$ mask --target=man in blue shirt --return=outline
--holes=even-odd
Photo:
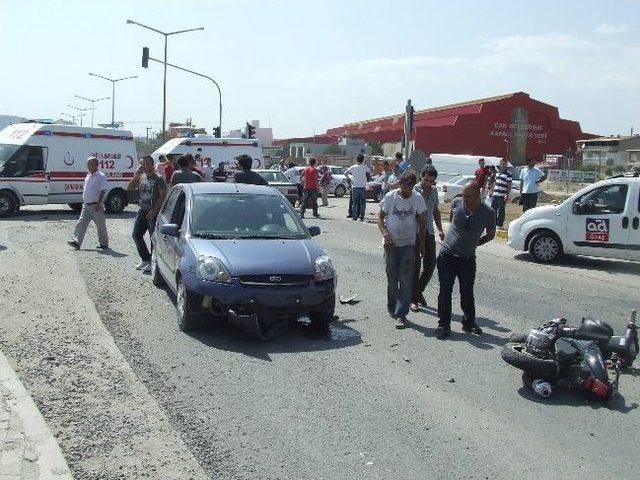
[[[402,174],[407,170],[408,166],[408,162],[407,159],[403,160],[403,156],[401,152],[397,152],[395,156],[396,160],[396,164],[398,165],[399,169],[399,173]]]
[[[527,166],[520,172],[521,188],[521,200],[523,212],[536,207],[537,203],[538,195],[540,191],[539,184],[546,180],[547,176],[543,171],[535,166],[536,160],[533,156],[527,160]]]

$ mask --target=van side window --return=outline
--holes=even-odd
[[[23,177],[32,175],[44,171],[44,157],[42,147],[24,146],[18,150],[10,160],[6,162],[3,172],[3,176],[12,177]]]
[[[623,213],[626,205],[628,185],[608,185],[593,190],[580,197],[579,202],[582,208],[582,214],[618,214]]]

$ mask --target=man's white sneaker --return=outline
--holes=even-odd
[[[142,261],[135,267],[137,271],[138,270],[142,270],[150,266],[150,262],[148,261]]]

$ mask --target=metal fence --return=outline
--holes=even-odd
[[[560,170],[548,170],[548,178],[550,181],[565,182],[588,183],[593,183],[598,181],[598,176],[597,172],[593,171]]]

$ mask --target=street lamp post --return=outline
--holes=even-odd
[[[115,115],[115,84],[120,81],[137,78],[137,76],[121,77],[123,78],[113,79],[99,75],[89,72],[89,75],[103,79],[112,82],[112,113],[111,124],[112,128],[115,128],[115,119],[114,121]]]
[[[96,99],[92,99],[78,95],[75,95],[76,98],[82,99],[86,101],[91,102],[92,106],[91,107],[91,127],[95,126],[94,125],[94,119],[95,103],[99,101],[110,99],[110,97],[105,97]]]
[[[83,113],[90,109],[84,109],[71,105],[67,105],[68,107],[78,111],[79,112],[81,112],[76,115],[77,116],[80,118],[80,126],[83,126],[83,117],[87,114]]]
[[[209,80],[214,83],[218,91],[219,95],[219,131],[221,135],[222,129],[222,101],[221,90],[219,84],[211,77],[188,69],[172,64],[163,62],[160,60],[150,57],[151,56],[145,57],[148,53],[148,48],[144,46],[143,51],[143,56],[149,60],[154,61],[158,63],[164,63],[165,67],[170,66],[179,70],[184,71]]]
[[[164,65],[163,88],[163,102],[162,125],[162,129],[163,141],[166,136],[166,103],[167,81],[167,65],[168,67],[167,59],[168,37],[173,35],[195,31],[204,30],[204,27],[200,27],[169,32],[165,32],[129,19],[125,20],[127,24],[134,24],[160,34],[164,36]]]

